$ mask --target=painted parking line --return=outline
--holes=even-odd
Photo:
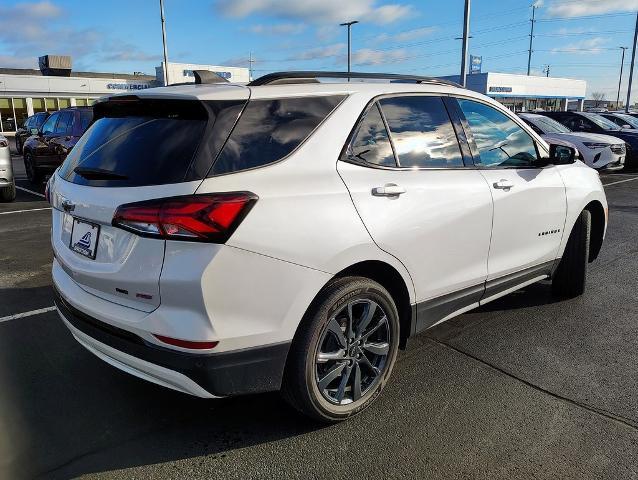
[[[636,178],[632,178],[621,180],[614,182],[603,184],[604,187],[610,186],[618,184],[627,182],[634,181],[638,180],[638,177],[634,177]]]
[[[39,309],[21,313],[16,314],[3,317],[0,317],[0,323],[6,322],[18,319],[32,316],[53,311],[57,308],[54,306],[50,306],[52,307],[47,307]]]
[[[16,189],[32,194],[38,196],[42,198],[46,198],[45,195],[42,194],[25,188],[20,186],[16,185]]]
[[[46,207],[42,208],[27,209],[12,211],[0,212],[0,215],[4,215],[11,214],[29,212],[36,211],[51,210],[51,207]]]

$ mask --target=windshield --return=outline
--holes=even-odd
[[[525,117],[540,129],[546,134],[551,133],[568,133],[572,131],[568,128],[555,120],[548,117],[541,116],[528,117]]]
[[[592,113],[581,112],[582,116],[583,115],[594,123],[601,128],[605,130],[612,131],[617,131],[621,129],[616,124],[600,115]]]
[[[638,129],[638,118],[632,117],[631,115],[623,114],[615,114],[616,117],[621,119],[627,124],[634,128]]]

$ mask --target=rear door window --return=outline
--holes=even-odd
[[[60,170],[60,176],[77,184],[110,187],[141,186],[174,183],[202,179],[206,174],[244,105],[246,100],[237,100],[201,102],[194,100],[121,100],[99,103],[94,109],[95,120],[71,151]],[[223,116],[229,117],[231,121],[220,121]]]
[[[90,110],[81,110],[80,113],[80,134],[83,134],[86,130],[91,122],[93,118],[93,112]]]
[[[384,98],[379,101],[382,111],[385,116],[400,167],[437,168],[463,167],[464,163],[456,134],[443,101],[440,97],[428,96],[399,96],[391,98]]]
[[[213,167],[211,175],[225,174],[259,167],[279,161],[288,155],[305,140],[342,100],[345,96],[324,96],[320,97],[305,97],[276,99],[250,100]]]
[[[378,104],[375,102],[367,112],[355,131],[351,144],[346,154],[345,160],[357,162],[363,162],[367,164],[391,167],[397,167],[396,161],[387,130],[380,112]]]

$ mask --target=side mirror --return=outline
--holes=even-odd
[[[626,129],[633,129],[633,127],[632,126],[628,124],[625,124],[621,126],[621,128]]]
[[[31,135],[38,135],[39,133],[39,129],[35,128],[31,128],[30,131]]]
[[[568,146],[554,144],[550,144],[550,160],[552,164],[558,165],[562,165],[571,164],[575,162],[578,154],[576,149]]]

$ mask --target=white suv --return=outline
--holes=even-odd
[[[140,378],[202,398],[280,390],[298,410],[324,421],[339,421],[365,408],[378,396],[391,374],[398,351],[412,335],[536,281],[551,279],[554,293],[571,297],[584,292],[587,264],[597,257],[607,226],[607,203],[597,172],[574,159],[573,148],[549,146],[523,122],[493,100],[444,81],[420,77],[361,74],[323,73],[271,74],[246,85],[204,84],[163,87],[107,98],[95,105],[95,120],[48,184],[48,197],[53,207],[53,274],[58,312],[78,342],[103,360]],[[318,77],[343,79],[339,82],[317,82]]]

